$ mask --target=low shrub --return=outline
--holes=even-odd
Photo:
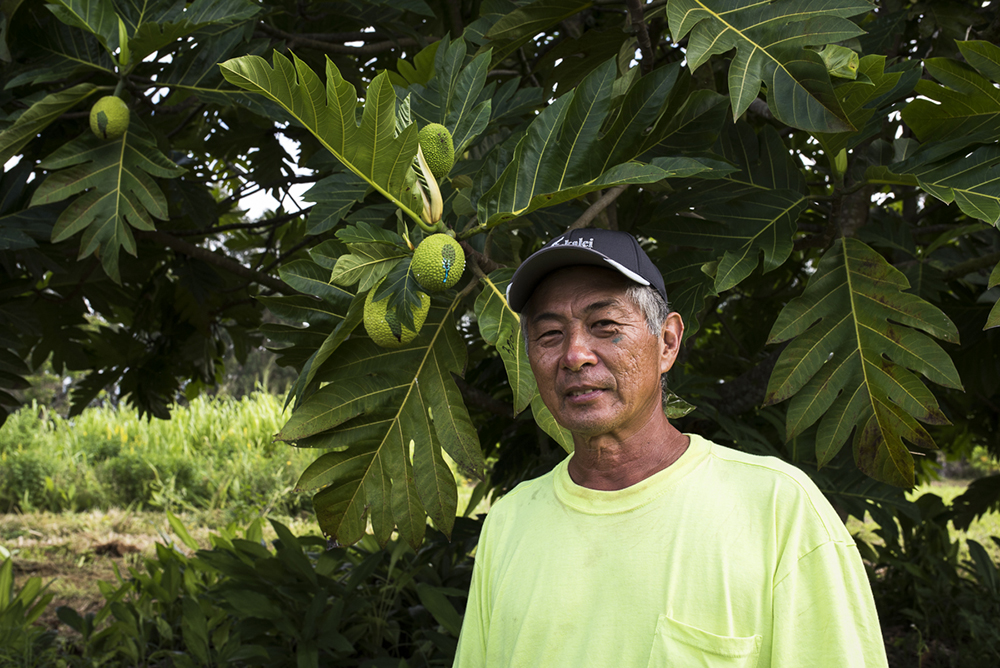
[[[920,518],[899,513],[895,524],[876,529],[884,544],[861,544],[864,557],[875,566],[873,590],[883,629],[896,638],[886,646],[891,657],[899,657],[889,665],[918,665],[924,668],[957,668],[1000,665],[1000,571],[981,544],[973,540],[968,541],[970,560],[960,559],[960,543],[952,538],[948,526],[954,512],[936,494],[924,493],[915,503]],[[1000,538],[993,539],[1000,545]]]
[[[46,505],[46,479],[53,480],[57,475],[59,461],[33,450],[19,450],[9,449],[0,456],[0,505],[0,510],[7,512],[17,508],[30,507],[40,507]]]
[[[232,526],[212,537],[212,548],[186,556],[176,548],[158,544],[155,558],[145,558],[143,568],[129,568],[129,577],[101,587],[106,603],[99,611],[82,615],[70,607],[59,607],[58,618],[79,634],[79,643],[62,659],[70,666],[205,666],[225,664],[306,668],[324,665],[351,666],[450,666],[454,657],[463,604],[471,578],[472,561],[468,556],[478,538],[480,523],[460,517],[450,540],[430,529],[427,542],[417,551],[394,541],[381,550],[367,538],[356,547],[330,547],[326,540],[313,536],[296,537],[282,524],[271,521],[278,538],[269,548],[262,539],[261,521],[256,520],[239,536]],[[169,519],[184,546],[192,550],[198,547],[175,517]]]

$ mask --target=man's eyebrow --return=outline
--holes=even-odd
[[[619,305],[620,301],[614,298],[610,298],[605,300],[601,300],[590,304],[584,308],[584,313],[588,314],[592,312]],[[529,323],[533,324],[545,320],[560,320],[563,318],[554,312],[542,312],[532,317]]]

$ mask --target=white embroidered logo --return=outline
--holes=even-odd
[[[564,246],[575,246],[583,248],[594,248],[594,238],[586,239],[580,239],[572,241],[566,240],[566,238],[559,238],[551,244],[551,247]]]

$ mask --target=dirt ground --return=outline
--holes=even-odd
[[[72,514],[35,513],[27,514],[0,514],[0,545],[14,557],[15,585],[18,589],[28,577],[39,576],[55,596],[40,621],[53,629],[60,624],[55,611],[60,606],[71,606],[83,615],[100,609],[104,601],[98,586],[98,581],[117,582],[116,567],[122,578],[128,578],[128,568],[142,566],[142,557],[155,555],[155,543],[173,544],[186,554],[191,552],[174,536],[164,513],[114,510]],[[201,547],[209,547],[209,536],[214,528],[224,525],[223,518],[206,515],[183,515],[179,518]],[[298,534],[317,531],[315,524],[308,521],[281,519]],[[265,535],[271,530],[267,525]]]

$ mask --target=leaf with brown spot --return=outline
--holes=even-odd
[[[942,311],[917,296],[906,292],[910,285],[904,276],[867,245],[852,238],[839,241],[821,260],[804,293],[785,306],[771,330],[769,344],[793,339],[781,354],[770,379],[765,404],[773,404],[790,398],[786,427],[789,440],[819,421],[816,454],[820,467],[829,462],[856,428],[855,455],[859,468],[875,478],[898,485],[912,485],[913,461],[902,440],[922,448],[935,448],[932,437],[917,423],[948,424],[935,398],[920,376],[946,387],[961,389],[961,381],[951,359],[931,337],[958,343],[958,330]]]

